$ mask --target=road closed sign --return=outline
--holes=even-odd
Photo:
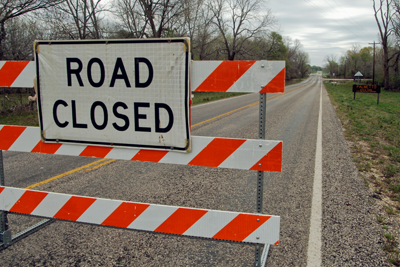
[[[183,38],[167,39],[107,40],[73,41],[35,41],[35,48],[39,116],[42,141],[47,142],[73,143],[169,150],[188,152],[190,148],[189,99],[189,39]]]

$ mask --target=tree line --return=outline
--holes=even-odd
[[[375,20],[377,24],[379,40],[375,50],[375,81],[380,84],[386,89],[400,89],[400,10],[400,0],[372,0],[372,6]],[[355,73],[359,71],[367,78],[372,78],[373,72],[373,57],[374,55],[372,46],[361,47],[353,45],[350,49],[343,53],[340,58],[334,55],[329,55],[325,57],[326,66],[326,70],[332,74],[335,73],[340,76],[353,78]]]
[[[286,60],[286,79],[290,79],[304,77],[310,72],[309,57],[307,53],[303,51],[300,41],[285,37],[273,30],[277,25],[277,20],[274,14],[267,6],[265,0],[115,0],[105,3],[100,0],[0,0],[0,60],[33,60],[33,40],[63,40],[148,38],[190,37],[191,41],[192,60]]]
[[[372,78],[373,70],[373,47],[371,46],[361,48],[361,47],[357,45],[353,45],[350,49],[342,53],[343,54],[339,57],[333,54],[327,55],[324,60],[326,61],[325,70],[332,76],[347,78],[354,78],[354,75],[359,71],[362,73],[364,78]],[[378,49],[376,49],[377,59],[380,58],[381,51]],[[376,74],[378,73],[379,79],[383,79],[382,78],[381,72],[377,69]],[[381,60],[377,60],[377,62],[380,66]]]

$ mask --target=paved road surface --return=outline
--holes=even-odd
[[[265,173],[264,213],[281,216],[280,245],[272,246],[266,266],[307,266],[307,252],[309,241],[317,133],[320,97],[322,91],[322,220],[321,265],[326,266],[385,266],[381,245],[381,230],[373,215],[369,214],[368,194],[354,167],[338,120],[325,90],[321,85],[321,76],[313,76],[303,83],[286,87],[286,93],[279,95],[268,94],[267,107],[266,140],[283,140],[283,173]],[[169,266],[251,266],[254,262],[254,245],[214,241],[101,227],[58,221],[0,252],[1,266]],[[256,209],[256,173],[251,171],[133,162],[119,160],[90,171],[91,166],[35,188],[39,190],[158,204],[255,213]],[[258,139],[258,105],[252,104],[258,102],[258,93],[192,107],[192,135]],[[25,187],[96,161],[97,159],[4,152],[6,186]],[[35,218],[9,214],[11,229],[14,233],[39,220]]]

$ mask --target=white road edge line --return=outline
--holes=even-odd
[[[310,230],[308,246],[307,261],[307,266],[321,266],[322,264],[321,250],[322,244],[322,83],[322,77],[321,75],[320,104],[318,121],[317,140],[316,147],[315,168],[313,188],[313,192],[311,212],[310,225]]]

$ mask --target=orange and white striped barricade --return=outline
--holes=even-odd
[[[282,141],[223,138],[204,137],[198,136],[192,136],[193,144],[191,153],[181,153],[170,151],[140,149],[131,149],[116,147],[55,143],[45,143],[41,141],[39,127],[16,126],[0,125],[0,150],[9,151],[37,153],[77,156],[118,159],[159,163],[213,167],[276,172],[281,172],[282,164]]]
[[[285,84],[285,61],[265,61],[193,61],[191,68],[191,90],[194,92],[234,92],[257,93],[283,93]]]
[[[81,156],[161,163],[237,169],[258,171],[257,206],[257,214],[253,214],[169,206],[94,198],[14,188],[4,186],[4,174],[0,171],[0,210],[48,218],[14,239],[19,239],[56,219],[129,229],[231,241],[237,241],[256,244],[256,265],[264,266],[270,245],[279,244],[279,236],[280,216],[262,215],[263,171],[282,172],[282,142],[265,140],[265,93],[284,93],[285,63],[282,61],[192,61],[190,68],[190,91],[195,92],[253,92],[260,93],[260,119],[259,140],[207,137],[191,136],[192,141],[189,154],[160,149],[125,148],[111,145],[100,146],[61,142],[43,142],[39,127],[0,125],[0,150],[61,155]],[[0,61],[0,86],[13,87],[33,87],[33,80],[36,75],[34,62],[24,61],[15,62],[9,61]],[[5,228],[4,213],[2,213],[2,226],[0,236],[4,248],[14,241],[9,230]],[[0,166],[3,170],[3,160],[0,152]],[[264,252],[260,253],[260,244],[264,244]]]
[[[283,93],[285,81],[285,63],[282,61],[192,61],[191,66],[191,90],[194,92],[247,92],[270,93]],[[33,87],[33,80],[36,75],[34,61],[0,61],[0,87],[18,87],[29,88]]]
[[[33,80],[36,75],[36,69],[34,61],[0,61],[0,87],[10,87],[14,88],[18,87],[25,88],[34,88]]]
[[[135,230],[147,231],[185,236],[197,237],[231,241],[262,244],[279,244],[279,236],[280,217],[276,216],[211,210],[131,202],[79,196],[30,190],[8,187],[0,187],[0,210],[22,214],[38,216],[46,218],[55,219]]]
[[[266,101],[266,93],[284,93],[285,81],[285,61],[195,61],[192,63],[191,88],[192,92],[235,92],[260,93],[259,126],[259,137],[261,140],[265,139]],[[257,176],[257,212],[262,214],[263,192],[263,171],[259,170]],[[264,266],[268,255],[269,247],[267,243],[262,253],[260,245],[256,245],[256,259],[255,266]]]

